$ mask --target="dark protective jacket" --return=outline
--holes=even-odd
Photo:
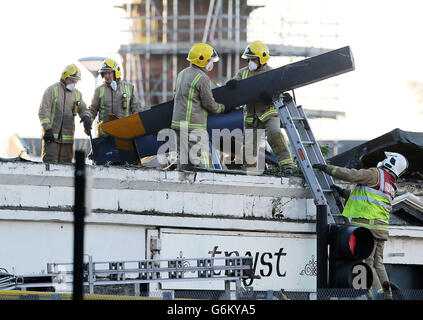
[[[244,119],[245,123],[252,123],[254,120],[254,118],[258,118],[261,121],[267,121],[271,117],[279,116],[272,102],[268,102],[261,100],[259,100],[254,102],[246,104],[244,108]],[[266,64],[253,71],[249,70],[248,66],[243,68],[239,70],[235,77],[236,80],[240,80],[263,73],[264,72],[272,70],[272,68]]]
[[[125,81],[117,81],[117,90],[113,91],[109,84],[104,83],[96,89],[89,109],[91,116],[92,122],[99,113],[98,128],[98,136],[105,136],[108,135],[101,130],[101,124],[109,122],[108,114],[113,114],[118,118],[122,118],[141,111],[141,105],[136,94],[135,93],[133,85]]]
[[[210,79],[206,73],[200,68],[194,65],[191,65],[180,72],[177,78],[175,91],[174,104],[171,127],[174,129],[179,129],[182,127],[186,127],[189,129],[206,129],[207,125],[207,118],[209,112],[217,114],[224,112],[224,106],[215,102],[210,85]]]
[[[90,114],[79,90],[75,89],[71,92],[65,87],[64,83],[60,81],[47,88],[44,93],[39,109],[38,114],[43,130],[44,135],[45,130],[52,129],[55,140],[58,143],[73,143],[74,139],[75,123],[74,119],[77,113],[81,119],[86,115],[90,117]]]

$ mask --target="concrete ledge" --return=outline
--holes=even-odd
[[[272,196],[279,196],[312,198],[311,192],[305,189],[305,181],[299,177],[283,178],[267,176],[253,176],[200,172],[187,173],[176,171],[167,171],[143,168],[126,168],[122,167],[88,166],[92,180],[92,189],[140,190],[175,191],[181,192],[216,193],[226,194]],[[0,183],[4,185],[11,185],[73,187],[74,171],[73,165],[48,165],[40,163],[7,163],[0,163]]]
[[[198,216],[225,216],[231,218],[279,219],[311,221],[315,219],[315,206],[310,193],[304,186],[304,180],[298,177],[284,178],[268,176],[253,176],[200,172],[187,173],[176,171],[166,171],[153,169],[97,166],[88,168],[91,179],[91,208],[95,211],[103,210],[120,212],[179,214]],[[62,208],[71,208],[74,203],[74,165],[48,165],[41,163],[24,163],[9,162],[0,164],[0,207],[25,207],[37,209]]]
[[[179,216],[152,215],[142,214],[122,214],[100,213],[92,213],[86,216],[85,221],[88,224],[103,224],[124,225],[150,227],[192,228],[199,229],[252,231],[273,232],[306,233],[315,233],[315,223],[278,221],[249,219],[232,219],[220,217],[207,218],[203,217]],[[73,223],[73,211],[55,211],[17,210],[10,210],[4,209],[0,211],[0,221],[42,222],[63,223]]]

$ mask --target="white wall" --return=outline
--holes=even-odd
[[[194,173],[168,172],[151,169],[100,167],[92,168],[92,212],[86,216],[85,241],[85,253],[93,256],[93,261],[124,260],[142,260],[149,256],[147,229],[157,229],[163,238],[161,258],[176,258],[181,252],[186,257],[198,258],[207,257],[214,246],[218,245],[223,251],[238,251],[243,254],[249,251],[255,256],[258,252],[257,271],[266,274],[271,263],[273,273],[269,276],[254,282],[255,289],[308,288],[316,283],[313,275],[299,275],[315,256],[315,207],[310,195],[304,187],[304,181],[298,178],[256,177],[207,173]],[[30,274],[43,272],[49,262],[67,263],[73,261],[73,213],[71,207],[74,201],[73,180],[73,165],[52,165],[47,169],[45,164],[10,162],[0,164],[0,266],[15,274]],[[385,263],[400,264],[423,264],[423,258],[419,253],[423,245],[423,227],[390,227],[390,238],[385,248]],[[286,247],[286,277],[279,277],[275,272],[277,265],[277,251]],[[275,206],[274,199],[280,199],[280,206]],[[174,283],[168,287],[176,288]],[[275,209],[278,217],[274,217]]]
[[[276,213],[282,219],[303,220],[307,222],[315,219],[315,207],[310,193],[303,188],[304,180],[297,177],[290,178],[262,177],[218,174],[205,172],[187,173],[176,171],[169,172],[151,169],[120,168],[99,166],[89,168],[92,177],[91,204],[92,210],[103,210],[138,213],[148,212],[175,215],[180,214],[202,216],[250,217],[265,219],[272,219]],[[74,170],[72,165],[47,165],[40,163],[26,163],[10,162],[0,164],[0,207],[16,207],[45,208],[57,207],[69,209],[73,204],[73,189]],[[274,199],[280,199],[280,206],[275,205]]]
[[[67,263],[73,261],[73,224],[68,222],[22,221],[0,221],[0,267],[5,268],[12,274],[34,274],[46,272],[47,263],[56,262]],[[145,228],[139,226],[87,224],[85,228],[84,253],[92,256],[95,261],[110,260],[138,260],[145,259]]]

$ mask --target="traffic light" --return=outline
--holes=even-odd
[[[362,227],[356,227],[348,225],[331,224],[328,231],[329,257],[329,288],[367,289],[371,287],[373,276],[370,268],[363,260],[367,258],[372,252],[374,244],[374,239],[372,234],[369,229]]]

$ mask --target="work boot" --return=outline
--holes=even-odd
[[[288,164],[281,166],[281,169],[284,174],[291,175],[295,173],[293,172],[296,172],[298,167],[297,166],[295,163],[290,163],[292,164]]]
[[[392,292],[390,283],[387,281],[385,281],[382,286],[383,286],[383,299],[386,300],[393,300]]]
[[[193,171],[194,167],[192,164],[179,164],[177,169],[180,171]]]
[[[249,175],[253,175],[255,176],[260,175],[264,172],[257,169],[256,165],[252,166],[253,165],[246,165],[244,164],[241,169],[246,171],[246,174]]]

